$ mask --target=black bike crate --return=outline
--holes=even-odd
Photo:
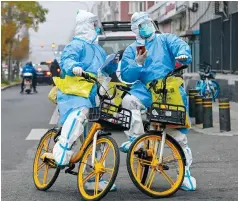
[[[89,114],[89,121],[91,122],[95,122],[99,123],[103,126],[105,130],[120,131],[130,130],[131,118],[131,111],[117,106],[106,102],[102,102],[99,107],[91,108],[90,107]]]
[[[151,107],[150,110],[150,122],[162,123],[169,124],[185,126],[186,116],[186,108],[185,106],[169,104],[156,103],[154,102]]]

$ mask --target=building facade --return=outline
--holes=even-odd
[[[188,42],[191,48],[193,56],[193,61],[190,67],[189,71],[193,72],[198,70],[198,65],[200,61],[200,24],[216,19],[221,18],[221,15],[228,19],[230,14],[238,12],[238,2],[228,2],[198,1],[160,1],[146,11],[151,15],[153,20],[158,20],[159,24],[160,31],[166,33],[172,33],[177,35],[181,37]]]
[[[153,1],[102,1],[97,4],[97,10],[95,7],[94,9],[96,15],[96,11],[101,21],[130,21],[133,14],[133,13],[147,10],[153,6],[155,2]]]
[[[160,1],[153,6],[149,9],[147,11],[153,19],[158,21],[160,26],[161,31],[167,33],[165,32],[173,33],[179,35],[184,35],[187,31],[191,31],[196,32],[199,28],[199,24],[208,20],[213,19],[220,16],[214,15],[214,2],[204,1],[197,2],[191,1]]]

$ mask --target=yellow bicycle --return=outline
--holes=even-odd
[[[70,161],[70,163],[65,172],[73,175],[77,175],[78,189],[81,196],[86,200],[100,200],[108,193],[115,182],[119,167],[120,159],[118,146],[114,139],[109,136],[111,130],[129,130],[131,121],[131,111],[114,105],[107,102],[114,98],[116,94],[116,89],[120,89],[120,85],[115,85],[113,96],[105,95],[100,95],[99,90],[101,85],[97,80],[86,73],[83,73],[83,77],[90,82],[95,82],[98,86],[97,93],[100,99],[100,107],[91,108],[89,114],[89,121],[94,122],[86,138],[83,142],[79,150],[73,156]],[[33,167],[33,177],[36,188],[43,191],[49,189],[55,182],[61,170],[61,168],[57,166],[53,158],[47,158],[47,153],[52,153],[54,145],[61,132],[61,128],[59,129],[54,128],[48,131],[40,140],[35,156]],[[87,190],[85,183],[92,180],[93,180],[95,185],[93,191]],[[107,183],[104,189],[99,189],[99,180],[104,179]],[[73,170],[78,162],[78,172],[73,172]]]
[[[139,190],[150,197],[157,198],[167,197],[173,195],[180,187],[184,179],[186,159],[183,150],[175,139],[165,133],[165,129],[171,125],[174,126],[184,126],[186,119],[186,108],[181,105],[166,104],[166,98],[167,92],[166,85],[166,81],[168,77],[183,69],[187,68],[187,66],[183,66],[170,72],[163,80],[161,89],[156,89],[157,80],[151,82],[150,89],[152,88],[156,94],[161,94],[162,103],[154,102],[148,112],[148,121],[145,125],[146,134],[143,135],[134,140],[128,152],[127,159],[127,166],[130,177],[133,182]],[[156,129],[150,130],[148,125],[153,124]]]

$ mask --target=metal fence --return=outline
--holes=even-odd
[[[224,20],[221,18],[219,18],[200,24],[200,63],[206,62],[212,64],[212,69],[218,72],[231,73],[238,73],[238,22],[238,12],[237,12],[230,15],[228,19]]]

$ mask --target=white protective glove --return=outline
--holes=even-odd
[[[137,52],[136,61],[136,63],[140,66],[142,66],[144,63],[146,59],[147,55],[147,50],[143,53],[145,54],[141,54],[142,52],[142,50],[140,50],[138,54]]]
[[[180,55],[180,56],[174,58],[177,60],[183,62],[183,61],[187,61],[188,57],[189,56],[184,55]]]
[[[83,69],[80,67],[74,67],[73,70],[74,75],[79,76],[81,76],[83,72]]]

